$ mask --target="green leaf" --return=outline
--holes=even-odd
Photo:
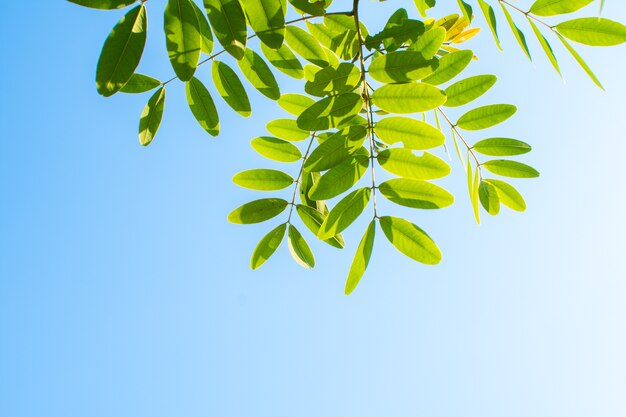
[[[378,188],[382,195],[392,202],[403,206],[420,209],[440,209],[450,206],[454,201],[454,196],[444,189],[434,184],[424,181],[401,178],[386,181],[380,184]]]
[[[552,65],[559,75],[561,75],[559,64],[550,44],[543,34],[541,33],[539,29],[536,25],[531,19],[527,19],[536,37],[549,60]]]
[[[204,3],[210,23],[216,38],[224,48],[229,53],[238,60],[243,58],[245,50],[247,35],[247,26],[245,16],[242,8],[238,0],[204,0]]]
[[[510,156],[524,154],[531,151],[531,146],[524,142],[515,139],[505,138],[490,138],[479,141],[471,148],[475,151],[485,155],[494,156]]]
[[[556,25],[556,30],[565,37],[573,41],[587,45],[594,46],[612,46],[621,44],[626,42],[626,25],[604,18],[589,17],[591,18],[579,18],[563,22]]]
[[[226,64],[220,61],[214,60],[212,66],[212,77],[217,90],[220,95],[229,106],[243,117],[249,117],[251,113],[250,103],[246,92],[241,82],[235,72]]]
[[[218,113],[213,100],[209,92],[202,82],[193,76],[192,78],[186,85],[186,97],[191,111],[194,116],[203,129],[213,136],[218,136],[220,127]]]
[[[382,119],[376,123],[375,128],[376,136],[388,144],[394,144],[398,142],[402,142],[405,148],[416,150],[422,150],[434,148],[443,145],[445,141],[445,135],[438,129],[427,123],[404,117],[393,116]]]
[[[288,234],[288,244],[290,252],[294,260],[301,266],[309,269],[315,267],[315,259],[307,243],[298,230],[293,225],[289,225]]]
[[[245,10],[250,25],[261,41],[272,49],[279,49],[282,45],[284,40],[285,24],[285,13],[283,1],[279,0],[242,0],[241,2]]]
[[[352,293],[360,281],[365,272],[370,260],[375,236],[375,220],[372,219],[361,240],[357,249],[352,263],[350,269],[344,290],[346,295]]]
[[[327,171],[310,189],[309,196],[312,200],[327,200],[337,196],[350,189],[365,173],[369,165],[369,157],[361,153],[353,156]]]
[[[482,221],[480,220],[479,199],[479,187],[481,177],[480,172],[480,168],[481,167],[477,166],[473,177],[473,181],[470,192],[470,197],[472,204],[475,217],[478,225]],[[470,167],[469,160],[468,162],[468,167]]]
[[[473,58],[473,52],[469,50],[460,50],[462,51],[453,52],[446,55],[439,59],[439,67],[431,75],[424,79],[424,82],[434,85],[437,85],[445,83],[449,81],[461,73],[469,64]]]
[[[435,59],[424,60],[422,53],[414,51],[398,51],[382,55],[372,61],[368,70],[368,75],[375,80],[384,83],[400,83],[419,80],[432,74],[439,66],[439,61]]]
[[[137,2],[137,0],[68,0],[69,2],[86,7],[97,9],[106,10],[112,10],[121,8],[126,7]]]
[[[198,25],[201,37],[201,51],[209,56],[213,51],[214,43],[212,32],[204,12],[197,5],[194,1],[190,1],[193,7],[198,21]]]
[[[300,198],[303,204],[309,207],[315,208],[323,214],[325,215],[329,212],[325,202],[322,200],[315,201],[308,196],[313,186],[318,183],[321,177],[321,174],[316,172],[303,172],[301,176],[301,183],[299,188],[299,192]]]
[[[489,128],[505,121],[515,114],[517,110],[515,106],[507,104],[496,104],[494,105],[489,105],[477,108],[469,111],[460,117],[456,124],[460,128],[466,130],[480,130]]]
[[[361,83],[361,71],[353,64],[344,62],[337,65],[329,66],[316,72],[312,80],[306,82],[304,89],[307,93],[314,96],[323,97],[329,95],[336,95],[352,91]]]
[[[289,3],[293,6],[297,13],[302,14],[308,14],[316,16],[321,16],[325,14],[326,10],[325,10],[332,2],[332,0],[319,0],[314,2],[307,0],[289,0]]]
[[[400,218],[388,216],[384,216],[379,218],[380,225],[386,237],[396,249],[410,258],[418,262],[429,265],[433,265],[437,264],[441,261],[442,257],[440,250],[434,242],[422,229],[406,220]]]
[[[481,10],[487,22],[496,44],[498,49],[502,50],[497,32],[497,23],[494,11],[492,7],[487,3],[483,0],[477,0]]]
[[[371,188],[361,188],[352,192],[343,198],[330,212],[321,226],[318,235],[319,239],[324,240],[336,235],[344,230],[352,224],[362,213],[368,204],[371,196]]]
[[[522,50],[526,55],[532,62],[532,58],[527,43],[526,38],[524,34],[515,23],[510,13],[504,4],[505,3],[500,3],[502,9],[508,24],[518,44]]]
[[[267,130],[275,136],[279,137],[279,138],[291,141],[301,141],[306,139],[312,135],[307,131],[300,129],[297,125],[296,121],[292,119],[276,119],[269,122],[266,126]]]
[[[473,11],[471,6],[464,1],[462,0],[457,0],[458,4],[463,14],[463,15],[468,22],[471,22],[473,17]]]
[[[440,106],[446,102],[446,96],[441,90],[429,84],[423,83],[411,83],[407,84],[399,84],[385,85],[379,88],[372,94],[371,99],[373,104],[381,109],[390,113],[404,114],[422,112],[432,110]]]
[[[98,93],[106,97],[113,95],[123,87],[132,76],[140,61],[146,41],[147,23],[145,8],[143,4],[130,10],[115,26],[105,41],[98,61],[96,73],[96,85]]]
[[[482,166],[492,173],[503,176],[515,178],[532,178],[539,177],[539,172],[530,166],[516,161],[506,160],[490,160],[482,163]]]
[[[164,109],[165,101],[165,88],[163,86],[152,95],[142,112],[139,125],[139,139],[141,145],[146,146],[151,143],[160,126]]]
[[[500,200],[496,188],[492,185],[484,181],[480,181],[479,190],[479,198],[480,202],[483,207],[489,214],[494,216],[498,214],[500,210]]]
[[[517,211],[522,212],[526,210],[526,204],[521,194],[512,186],[506,182],[494,179],[488,179],[484,181],[495,187],[497,191],[501,203],[513,210]]]
[[[228,221],[237,224],[250,224],[263,222],[272,218],[282,213],[289,204],[286,200],[277,198],[266,198],[253,201],[245,204],[232,211],[228,216]]]
[[[495,84],[497,79],[495,75],[479,75],[464,79],[453,84],[446,88],[445,93],[448,97],[444,106],[451,107],[457,107],[467,104],[480,97],[484,94]]]
[[[286,93],[281,95],[277,102],[282,109],[288,112],[293,115],[298,116],[305,110],[309,107],[313,105],[315,101],[309,97],[299,94]]]
[[[593,2],[593,0],[536,0],[530,8],[529,12],[538,16],[552,16],[571,13],[576,11],[584,7]]]
[[[363,126],[354,126],[335,133],[317,147],[308,157],[304,165],[305,170],[313,172],[325,171],[338,165],[362,148],[364,138],[366,137],[367,129]]]
[[[584,60],[577,52],[565,39],[562,35],[557,32],[557,36],[561,41],[566,48],[574,58],[580,66],[598,87],[604,90],[604,88],[599,80],[588,65]]]
[[[261,155],[269,159],[280,162],[294,162],[300,160],[302,157],[300,150],[294,145],[284,140],[272,137],[263,136],[255,138],[251,141],[251,146]]]
[[[285,223],[278,226],[263,237],[256,247],[251,258],[251,268],[255,270],[265,263],[273,254],[280,245],[285,235],[287,225]]]
[[[142,93],[152,90],[158,87],[162,84],[159,80],[142,74],[134,73],[125,85],[119,90],[120,92],[133,94]]]
[[[288,26],[286,29],[285,39],[288,45],[300,56],[311,63],[320,67],[325,67],[329,65],[327,56],[323,49],[315,39],[308,33],[299,27],[293,26]]]
[[[294,179],[289,175],[281,171],[270,169],[252,169],[237,173],[232,179],[235,184],[248,189],[263,191],[271,191],[280,190],[289,187],[294,183]]]
[[[165,10],[164,17],[164,29],[166,37],[166,45],[171,64],[177,76],[183,81],[189,81],[193,76],[199,60],[201,49],[201,39],[198,20],[193,6],[191,0],[168,0]]]
[[[391,173],[402,177],[423,180],[427,180],[441,178],[447,176],[451,171],[450,167],[445,161],[438,157],[425,151],[422,156],[416,156],[410,149],[392,148],[379,152],[377,159],[382,168]]]
[[[238,61],[239,68],[254,88],[255,88],[263,95],[273,100],[278,100],[280,97],[280,90],[276,80],[270,69],[263,59],[257,53],[250,49],[246,48],[243,59]]]
[[[261,44],[261,49],[263,53],[273,66],[285,74],[296,79],[301,79],[304,77],[303,68],[300,62],[287,45],[283,44],[278,50],[274,50],[268,47],[264,44]]]
[[[441,27],[435,27],[426,31],[422,36],[418,37],[417,41],[411,45],[408,49],[414,51],[419,52],[425,60],[429,60],[435,56],[442,46],[442,45],[445,40],[447,33],[445,29]]]
[[[297,205],[296,208],[298,214],[305,226],[317,237],[321,226],[325,219],[325,215],[317,209],[315,208],[303,205]],[[324,240],[324,242],[334,247],[341,249],[344,247],[345,243],[340,233],[336,235]]]
[[[305,110],[297,119],[297,124],[302,130],[315,131],[325,130],[336,127],[358,114],[362,107],[362,100],[360,95],[355,93],[346,93],[336,96],[326,97]]]

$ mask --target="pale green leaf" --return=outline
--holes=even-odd
[[[495,187],[499,196],[501,203],[513,210],[517,211],[522,212],[526,210],[526,204],[521,194],[511,185],[503,181],[498,180],[494,179],[487,179],[484,181]]]
[[[424,181],[402,178],[397,178],[386,181],[380,184],[378,188],[382,195],[391,201],[397,204],[408,207],[422,209],[440,209],[450,206],[454,201],[454,196],[444,189],[434,184]]]
[[[262,42],[273,49],[279,49],[282,45],[284,40],[285,24],[285,14],[284,5],[282,0],[241,0],[242,5],[246,13],[250,26]]]
[[[429,84],[423,83],[411,83],[407,84],[399,84],[385,85],[377,89],[372,95],[371,99],[373,104],[379,108],[390,113],[406,114],[422,112],[432,110],[442,105],[446,102],[446,96],[441,90]]]
[[[594,46],[612,46],[621,44],[626,42],[626,26],[620,23],[604,18],[588,17],[590,18],[580,18],[562,22],[556,25],[556,30],[565,37],[573,41],[587,45]]]
[[[438,157],[425,151],[422,156],[417,156],[410,149],[392,148],[379,152],[377,159],[382,168],[391,173],[405,178],[409,178],[421,180],[427,180],[441,178],[447,176],[451,171],[450,167],[445,161]]]
[[[281,95],[277,102],[282,109],[293,115],[298,116],[305,110],[309,107],[313,105],[315,101],[309,97],[299,94],[287,93]]]
[[[416,150],[423,150],[438,147],[445,143],[445,135],[438,129],[424,122],[404,117],[393,116],[384,118],[377,122],[375,126],[375,133],[378,138],[389,144],[394,144],[398,142],[402,142],[405,148]]]
[[[162,84],[159,80],[142,74],[134,73],[128,81],[119,91],[125,93],[133,94],[142,93],[152,90],[158,87]]]
[[[261,155],[269,159],[280,162],[294,162],[302,159],[302,155],[299,149],[294,145],[284,140],[272,137],[263,136],[255,138],[251,141],[251,146]]]
[[[494,156],[513,156],[527,153],[531,151],[531,146],[524,142],[515,139],[505,138],[490,138],[479,141],[471,148],[475,151],[485,155]]]
[[[584,7],[593,2],[593,0],[537,0],[532,5],[529,12],[538,16],[552,16],[572,13]]]
[[[294,26],[288,26],[286,29],[285,39],[288,45],[299,55],[304,59],[320,67],[325,67],[329,65],[327,56],[322,47],[311,35],[301,28]]]
[[[353,126],[333,134],[316,148],[311,152],[304,165],[304,169],[311,172],[325,171],[338,165],[362,148],[363,142],[368,132],[364,126]]]
[[[358,153],[327,171],[311,188],[308,195],[313,200],[327,200],[337,196],[350,189],[365,173],[369,165],[369,156]]]
[[[456,124],[457,127],[466,130],[480,130],[489,128],[505,121],[515,114],[517,110],[515,106],[508,104],[494,104],[480,107],[469,111],[460,117]]]
[[[248,189],[263,191],[271,191],[280,190],[289,187],[294,183],[294,179],[289,175],[281,171],[270,169],[252,169],[237,173],[232,180],[235,184]]]
[[[439,61],[436,59],[424,59],[422,53],[414,51],[397,51],[382,55],[372,61],[368,69],[368,75],[375,80],[384,83],[399,83],[420,80],[432,74],[439,66]]]
[[[204,0],[204,3],[210,23],[216,38],[225,49],[229,53],[238,60],[243,58],[247,39],[247,26],[245,16],[239,0]]]
[[[489,214],[494,216],[498,214],[500,209],[500,200],[497,191],[495,187],[489,183],[484,181],[480,181],[479,190],[479,198],[480,202],[483,207]]]
[[[480,97],[484,94],[495,84],[497,79],[495,75],[478,75],[458,81],[446,88],[445,93],[448,97],[444,106],[451,107],[457,107],[467,104]]]
[[[309,132],[301,129],[297,126],[296,120],[290,119],[276,119],[266,124],[266,129],[275,136],[279,138],[291,141],[301,141],[306,139],[311,136]]]
[[[344,94],[324,98],[305,110],[297,119],[297,125],[302,129],[310,131],[314,131],[325,130],[336,127],[358,114],[362,107],[362,100],[360,95],[355,93],[344,93]]]
[[[429,265],[433,265],[437,264],[441,261],[442,257],[440,250],[434,242],[422,229],[406,220],[400,218],[388,216],[384,216],[379,218],[380,225],[385,235],[395,248],[410,258],[418,262]]]
[[[315,208],[303,205],[297,205],[296,208],[298,215],[307,228],[316,236],[318,235],[320,228],[326,217],[322,212]],[[323,240],[326,243],[334,247],[341,249],[344,247],[345,243],[341,234],[337,234],[327,239]]]
[[[503,176],[515,178],[534,178],[540,175],[538,171],[530,166],[516,161],[508,160],[490,160],[482,163],[482,166],[492,173]]]
[[[283,44],[278,50],[274,50],[268,47],[264,44],[261,44],[261,49],[263,53],[272,65],[280,71],[289,76],[296,79],[302,79],[304,75],[303,72],[303,68],[300,62],[287,45]]]
[[[453,52],[446,55],[439,59],[439,67],[429,76],[422,81],[433,85],[437,85],[445,83],[451,80],[462,72],[469,64],[474,56],[472,51],[468,50],[460,50],[462,51]]]

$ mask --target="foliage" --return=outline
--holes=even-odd
[[[496,83],[496,75],[461,76],[475,58],[474,52],[460,47],[480,31],[472,25],[475,8],[483,15],[497,47],[501,49],[498,31],[504,21],[524,54],[533,59],[526,36],[534,36],[552,66],[560,74],[560,67],[549,37],[558,40],[598,87],[603,86],[569,41],[592,46],[611,46],[626,42],[626,26],[599,16],[576,18],[549,25],[545,19],[565,15],[588,6],[594,0],[536,0],[527,11],[505,0],[499,0],[498,14],[489,0],[476,0],[475,4],[457,0],[459,13],[436,19],[429,17],[436,0],[414,0],[419,19],[400,7],[380,31],[371,33],[359,18],[359,0],[353,0],[352,9],[329,11],[332,0],[208,0],[204,0],[204,11],[193,0],[168,0],[164,10],[164,30],[168,56],[176,76],[164,82],[136,72],[147,39],[147,0],[68,0],[77,4],[98,9],[130,8],[106,38],[97,67],[95,84],[100,95],[154,92],[140,116],[139,135],[141,145],[149,145],[157,133],[165,107],[166,89],[173,80],[183,81],[191,112],[205,131],[216,137],[220,131],[219,113],[211,93],[196,75],[196,68],[211,61],[211,79],[220,98],[237,113],[247,118],[253,109],[240,76],[223,58],[230,54],[246,81],[270,100],[275,100],[291,117],[270,121],[266,126],[269,134],[252,139],[251,147],[266,159],[296,165],[291,174],[273,169],[251,169],[238,173],[232,180],[241,187],[264,192],[290,189],[291,199],[275,197],[253,200],[232,211],[227,220],[239,224],[261,223],[282,215],[284,219],[263,237],[252,254],[251,268],[263,266],[285,239],[294,260],[307,269],[315,266],[314,253],[296,225],[296,218],[319,239],[335,248],[344,248],[342,233],[372,206],[371,218],[350,265],[345,293],[353,292],[366,270],[372,254],[377,227],[397,250],[422,264],[439,264],[442,254],[426,231],[406,219],[379,214],[378,199],[414,209],[439,209],[453,205],[454,196],[433,182],[451,173],[450,165],[431,151],[446,146],[446,136],[450,139],[466,172],[468,189],[476,221],[480,222],[480,207],[490,215],[498,215],[502,205],[523,212],[527,204],[513,185],[498,178],[486,177],[536,178],[540,172],[513,158],[531,151],[530,145],[518,139],[482,136],[482,131],[506,121],[516,113],[515,105],[495,104],[471,108],[471,103],[489,91]],[[270,65],[285,75],[303,81],[305,94],[283,93]],[[446,114],[449,108],[470,106],[456,121]],[[531,31],[522,31],[516,18],[527,21]],[[473,143],[466,137],[474,132],[481,137]],[[224,48],[214,53],[217,42]]]

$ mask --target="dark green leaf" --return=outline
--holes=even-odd
[[[170,61],[175,72],[181,81],[189,81],[193,76],[199,60],[201,49],[201,38],[197,16],[191,0],[168,0],[165,10],[164,17],[164,29],[166,37],[166,45]]]
[[[246,44],[247,32],[247,26],[245,16],[242,8],[238,0],[204,0],[204,5],[208,15],[211,26],[217,39],[224,48],[234,57],[238,60],[243,58]]]
[[[164,109],[165,101],[165,88],[163,86],[152,95],[142,112],[139,125],[139,139],[141,145],[146,146],[151,143],[160,126]]]
[[[243,59],[239,60],[238,63],[240,69],[244,75],[252,85],[255,88],[263,95],[273,100],[278,100],[280,97],[280,90],[275,78],[270,69],[262,58],[257,53],[247,47]]]
[[[108,10],[112,10],[121,8],[126,7],[137,2],[139,0],[67,0],[73,3],[86,7],[97,9]]]
[[[120,92],[133,94],[142,93],[152,90],[160,86],[161,85],[161,81],[151,77],[142,74],[134,73],[125,85],[119,90]]]
[[[202,82],[193,76],[192,78],[186,85],[186,91],[187,101],[192,112],[199,124],[212,136],[218,136],[220,127],[218,113],[213,100],[209,92]]]
[[[214,45],[213,37],[212,32],[206,17],[205,13],[198,7],[196,3],[192,0],[192,5],[194,9],[198,22],[201,39],[201,51],[209,56],[212,53]]]
[[[422,53],[415,51],[398,51],[382,55],[372,61],[368,70],[368,75],[375,80],[384,83],[400,83],[419,80],[432,74],[439,66],[439,61],[436,59],[424,59]]]
[[[212,66],[212,77],[217,90],[220,95],[231,108],[244,117],[249,117],[251,113],[250,103],[246,92],[241,82],[235,72],[227,65],[220,61],[214,60]]]

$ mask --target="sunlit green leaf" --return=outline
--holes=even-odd
[[[385,85],[379,88],[373,93],[371,98],[374,105],[385,111],[392,113],[404,114],[428,111],[437,108],[446,102],[446,96],[441,90],[429,84],[423,83],[410,83],[408,84],[399,84]]]
[[[272,137],[263,136],[255,138],[251,141],[251,146],[261,155],[269,159],[280,162],[294,162],[300,160],[302,157],[300,150],[294,145],[284,140]]]
[[[405,148],[416,150],[423,150],[437,147],[442,145],[445,141],[445,136],[440,130],[424,122],[404,117],[394,116],[384,118],[377,122],[375,128],[376,136],[388,144],[394,144],[398,142],[402,142]]]
[[[484,181],[495,187],[499,196],[501,203],[510,208],[516,211],[522,212],[526,210],[526,204],[521,194],[511,185],[503,181],[498,180],[494,179],[487,179]]]
[[[97,9],[108,10],[112,10],[121,8],[126,7],[137,2],[139,0],[67,0],[73,3],[86,7]]]
[[[442,46],[442,45],[445,40],[447,32],[443,27],[436,27],[426,31],[421,37],[407,49],[420,53],[424,59],[429,60],[435,56]]]
[[[386,181],[380,184],[378,188],[382,195],[392,202],[403,206],[421,209],[440,209],[450,206],[454,201],[454,196],[444,189],[434,184],[424,181],[402,178],[397,178]]]
[[[524,142],[515,139],[505,138],[490,138],[479,141],[471,148],[475,151],[490,156],[510,156],[524,154],[531,151],[531,146]]]
[[[326,97],[305,110],[297,119],[297,125],[302,129],[312,131],[326,130],[338,126],[344,121],[350,119],[357,114],[362,107],[362,100],[360,95],[355,93],[347,93],[336,96]]]
[[[263,53],[273,66],[285,74],[296,79],[302,79],[304,75],[303,72],[303,68],[300,62],[287,45],[283,44],[278,50],[274,50],[268,47],[264,44],[261,44],[261,49]]]
[[[204,0],[204,3],[210,23],[216,38],[225,49],[229,53],[238,60],[243,58],[246,44],[247,32],[247,26],[245,16],[242,8],[238,0]]]
[[[372,220],[370,223],[363,236],[356,251],[354,258],[349,271],[344,291],[346,295],[352,293],[357,286],[365,272],[371,257],[375,235],[375,220]]]
[[[400,218],[388,216],[384,216],[379,218],[380,225],[387,239],[402,253],[414,260],[424,264],[431,265],[437,264],[441,261],[442,257],[440,250],[434,242],[422,229],[406,220]]]
[[[362,213],[370,200],[371,192],[371,188],[361,188],[352,192],[339,201],[330,212],[321,226],[318,234],[318,238],[325,240],[341,232],[351,225]]]
[[[381,151],[378,155],[377,159],[382,168],[389,172],[402,177],[423,180],[427,180],[441,178],[447,176],[450,172],[450,166],[440,158],[425,151],[422,156],[417,156],[410,149],[392,148]]]
[[[130,10],[115,26],[105,41],[98,62],[96,72],[96,85],[98,93],[106,97],[113,95],[118,91],[129,81],[140,61],[145,44],[147,31],[147,20],[145,8],[143,4]]]
[[[552,65],[559,75],[561,75],[561,71],[556,57],[549,42],[541,32],[537,26],[532,19],[527,19],[536,37],[549,60]]]
[[[464,50],[456,52],[450,53],[439,59],[439,67],[429,76],[422,81],[434,85],[439,85],[448,82],[462,72],[469,64],[474,56],[472,51],[468,50]]]
[[[497,79],[495,75],[478,75],[461,80],[453,84],[446,88],[445,93],[448,97],[444,106],[451,107],[458,107],[469,103],[483,95],[495,84]]]
[[[235,72],[226,64],[220,61],[214,60],[212,66],[212,77],[217,90],[220,95],[229,106],[243,117],[249,117],[251,113],[250,103],[246,92],[241,82]]]
[[[589,66],[585,61],[578,53],[565,39],[561,34],[557,32],[557,36],[561,41],[566,48],[574,58],[580,66],[586,73],[590,78],[599,88],[604,89],[604,88],[599,80]]]
[[[263,222],[272,218],[283,212],[289,203],[286,200],[277,198],[267,198],[253,201],[245,204],[232,211],[228,216],[228,220],[232,223],[239,224],[250,224]]]
[[[323,49],[315,39],[311,35],[301,28],[294,26],[288,26],[286,29],[285,39],[288,45],[300,56],[311,63],[320,67],[325,67],[329,65],[327,56]]]
[[[285,13],[284,7],[286,6],[282,0],[240,0],[245,11],[250,25],[261,41],[272,49],[277,49],[281,47],[284,39]]]
[[[492,173],[503,176],[515,178],[534,178],[540,175],[538,171],[530,166],[516,161],[508,160],[490,160],[482,163],[482,166]]]
[[[265,235],[255,248],[251,258],[251,268],[254,270],[258,268],[266,262],[273,254],[280,245],[284,237],[287,225],[283,223]]]
[[[214,45],[213,37],[212,32],[206,17],[205,13],[197,5],[194,1],[190,1],[193,7],[198,21],[199,29],[201,37],[201,51],[208,55],[212,53]]]
[[[309,197],[314,200],[327,200],[337,196],[350,189],[365,173],[369,165],[369,158],[367,155],[357,154],[346,160],[340,164],[330,169],[314,184],[309,193]]]
[[[305,226],[316,236],[318,235],[320,228],[326,217],[322,212],[315,208],[303,205],[297,205],[296,208],[298,214]],[[344,247],[345,242],[341,234],[337,234],[327,239],[322,240],[332,246],[340,249]]]
[[[500,200],[496,188],[488,182],[481,181],[479,187],[479,199],[481,204],[486,211],[490,214],[495,216],[499,213],[500,207]]]
[[[291,223],[288,230],[288,246],[293,259],[301,266],[309,269],[315,267],[315,259],[307,243],[300,233]]]
[[[481,10],[487,22],[492,34],[497,46],[500,50],[502,49],[500,43],[497,31],[497,22],[493,8],[487,3],[483,0],[477,0]]]
[[[311,134],[309,132],[301,129],[297,126],[296,120],[290,119],[276,119],[269,122],[266,126],[267,130],[275,136],[279,138],[291,141],[301,141],[308,138]]]
[[[584,7],[593,2],[593,0],[537,0],[532,5],[529,12],[538,16],[552,16],[571,13],[576,11]]]
[[[480,130],[489,128],[505,121],[515,114],[516,110],[517,110],[515,106],[507,104],[497,104],[493,105],[489,105],[477,108],[469,111],[460,117],[456,124],[460,128],[466,130]]]
[[[366,137],[367,131],[364,126],[354,126],[335,133],[313,150],[305,162],[304,167],[307,171],[325,171],[338,165],[359,150],[362,146],[364,138]]]
[[[368,75],[375,80],[384,83],[399,83],[420,80],[432,74],[439,66],[439,60],[435,59],[426,60],[420,52],[412,51],[397,51],[382,55],[372,61],[368,70]]]
[[[161,85],[161,81],[151,77],[142,74],[134,73],[125,85],[119,90],[120,92],[133,94],[142,93],[152,90],[160,86]]]
[[[526,38],[524,34],[515,23],[507,8],[504,3],[500,3],[502,9],[508,24],[518,44],[522,50],[531,61],[532,59],[527,43]]]
[[[271,191],[284,189],[292,185],[294,180],[291,176],[281,171],[270,169],[252,169],[237,173],[232,179],[235,184],[245,188],[263,191]]]
[[[612,46],[621,44],[626,42],[626,26],[620,23],[604,18],[588,17],[590,18],[580,18],[562,22],[556,25],[556,30],[565,37],[573,41],[592,46]]]
[[[314,96],[323,97],[329,95],[335,95],[352,91],[360,84],[361,78],[360,70],[353,64],[344,62],[336,66],[329,66],[316,72],[312,79],[305,84],[305,91],[309,94]]]
[[[218,136],[220,127],[218,113],[213,100],[209,92],[202,82],[194,77],[186,84],[186,93],[187,101],[192,112],[192,113],[200,125],[212,136]]]
[[[141,145],[146,146],[151,143],[160,126],[164,109],[166,95],[164,86],[162,87],[152,95],[142,112],[139,125],[139,140]]]
[[[252,86],[265,96],[273,100],[278,100],[280,97],[280,90],[276,80],[270,69],[260,55],[248,48],[246,48],[243,58],[237,62],[241,71]]]
[[[191,0],[168,0],[165,10],[164,17],[164,29],[166,37],[166,45],[170,61],[176,74],[182,82],[190,80],[193,76],[199,60],[201,49],[201,38],[197,16]]]
[[[309,107],[313,105],[315,101],[309,97],[299,94],[288,93],[281,95],[277,102],[282,109],[288,112],[293,115],[298,116],[305,110]]]

